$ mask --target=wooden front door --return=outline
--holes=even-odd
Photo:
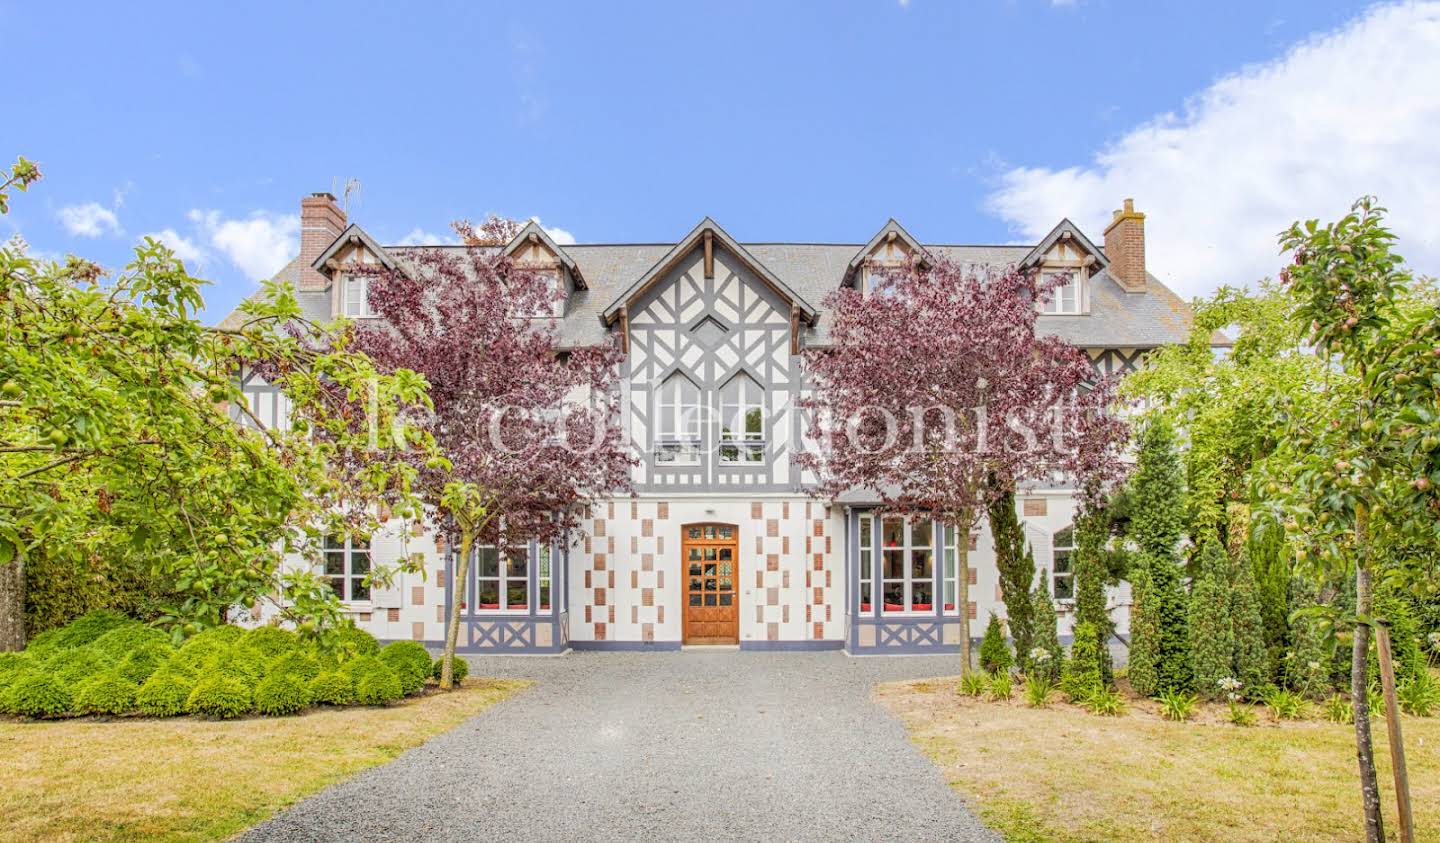
[[[734,525],[716,524],[695,524],[682,526],[683,581],[685,585],[685,597],[683,603],[683,641],[688,644],[738,644],[738,530]]]

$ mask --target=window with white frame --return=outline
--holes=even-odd
[[[368,542],[341,536],[327,536],[323,544],[323,560],[324,576],[339,600],[346,602],[362,602],[370,600],[370,587],[367,580],[371,570],[371,552]]]
[[[522,549],[502,553],[497,547],[478,547],[477,572],[477,608],[481,611],[524,611],[529,609],[528,592],[528,550]]]
[[[942,609],[945,614],[958,614],[958,570],[957,531],[953,525],[947,525],[944,529],[944,547],[942,577]]]
[[[882,607],[885,612],[933,612],[933,580],[934,576],[933,521],[924,517],[911,518],[889,516],[882,519]]]
[[[1047,292],[1039,307],[1040,313],[1047,315],[1075,315],[1081,313],[1081,289],[1082,279],[1079,271],[1048,270],[1042,273],[1042,280],[1053,281],[1060,277],[1069,277],[1065,282]]]
[[[565,298],[562,292],[561,277],[558,271],[536,270],[535,274],[544,290],[544,300],[535,306],[534,312],[523,313],[518,315],[528,318],[559,318],[564,316]]]
[[[1053,560],[1052,583],[1053,594],[1056,600],[1073,600],[1075,595],[1073,564],[1074,540],[1074,526],[1057,531],[1053,539]]]
[[[763,463],[765,447],[764,418],[764,391],[756,381],[742,372],[730,380],[721,390],[720,437],[719,448],[721,463]]]
[[[370,278],[366,276],[347,275],[342,278],[343,315],[350,318],[373,318],[378,315],[371,306],[369,299]]]
[[[859,582],[860,610],[861,614],[873,614],[872,594],[873,584],[873,527],[874,518],[868,514],[864,514],[859,517],[859,539],[858,543],[859,563]]]
[[[543,612],[551,609],[551,583],[552,579],[551,560],[551,547],[543,542],[539,547],[537,563],[537,585],[538,609]]]
[[[681,465],[698,465],[701,445],[701,425],[702,417],[699,388],[683,374],[676,372],[662,383],[657,403],[655,459],[658,464]]]

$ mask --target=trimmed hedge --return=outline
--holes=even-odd
[[[270,716],[282,716],[296,713],[308,706],[311,700],[309,689],[305,681],[294,673],[278,672],[268,676],[257,685],[254,695],[255,709],[260,714]]]
[[[360,657],[378,655],[380,651],[380,646],[374,636],[352,624],[336,630],[333,637],[339,652],[339,660],[343,662]]]
[[[94,643],[107,633],[118,628],[131,625],[138,626],[139,622],[113,611],[102,609],[87,613],[63,627],[47,630],[30,641],[26,649],[34,656],[49,655],[59,651],[81,647]]]
[[[310,654],[298,651],[283,653],[274,658],[266,665],[266,676],[277,673],[288,673],[296,676],[307,683],[321,673],[320,663]]]
[[[134,710],[139,687],[117,671],[112,671],[83,684],[75,695],[74,706],[80,712],[94,714],[123,714]]]
[[[188,700],[195,687],[195,681],[188,676],[177,672],[162,669],[152,674],[141,687],[136,697],[137,707],[142,714],[158,717],[171,717],[186,713]]]
[[[239,679],[234,676],[223,673],[215,673],[201,679],[189,696],[186,706],[189,713],[221,719],[232,719],[248,713],[252,707],[251,690]]]
[[[397,701],[405,695],[399,678],[394,671],[386,666],[380,669],[368,671],[361,674],[356,685],[356,700],[358,704],[373,706],[384,705]]]
[[[238,646],[259,652],[268,659],[297,650],[300,643],[299,637],[292,631],[272,626],[267,626],[248,630],[238,642]]]
[[[430,675],[432,662],[430,655],[423,645],[413,641],[398,641],[385,645],[379,657],[397,673],[404,695],[411,695],[423,689],[426,679]]]
[[[143,683],[174,656],[174,650],[168,643],[160,644],[146,644],[124,656],[119,665],[118,669],[122,675],[138,685]]]
[[[90,647],[106,658],[112,660],[121,660],[134,651],[162,646],[168,652],[173,652],[170,636],[163,631],[156,628],[136,623],[131,623],[111,630],[100,637]]]
[[[466,659],[458,655],[453,658],[452,671],[452,678],[457,685],[468,676],[469,665]],[[431,673],[433,678],[438,682],[440,680],[443,669],[443,656],[434,660]]]
[[[355,690],[353,681],[347,675],[337,671],[327,671],[320,674],[310,681],[309,690],[312,702],[318,704],[341,706],[353,705],[355,701]]]
[[[37,718],[57,717],[67,712],[72,705],[72,693],[68,685],[49,673],[33,670],[23,673],[15,679],[5,693],[3,708],[8,713]]]
[[[45,672],[72,688],[106,671],[112,663],[90,647],[61,650],[46,660],[42,667]]]

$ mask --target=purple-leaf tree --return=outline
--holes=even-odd
[[[494,217],[478,228],[456,224],[468,247],[462,250],[424,249],[398,252],[395,269],[370,263],[354,271],[369,276],[369,304],[380,318],[355,325],[355,344],[384,366],[416,370],[427,378],[435,412],[428,424],[444,457],[420,466],[415,486],[456,554],[453,594],[462,595],[474,547],[480,544],[512,549],[533,538],[545,543],[563,535],[575,522],[578,511],[597,496],[628,491],[633,460],[622,440],[615,387],[622,356],[617,344],[558,351],[552,305],[562,293],[555,274],[515,263],[499,248],[519,227]],[[451,604],[442,668],[441,687],[450,688],[461,601],[457,598]]]
[[[819,473],[818,494],[833,496],[849,490],[869,490],[889,513],[927,513],[956,528],[962,671],[971,671],[967,550],[980,516],[992,501],[1026,481],[1052,482],[1062,477],[1077,485],[1087,500],[1099,500],[1124,475],[1120,455],[1129,427],[1111,413],[1115,383],[1098,377],[1084,353],[1061,339],[1037,334],[1036,302],[1064,279],[1040,281],[1035,273],[1013,270],[980,271],[938,257],[892,272],[869,294],[846,288],[832,295],[831,345],[806,351],[806,366],[815,388],[801,406],[810,413],[809,436],[820,444],[800,462]]]

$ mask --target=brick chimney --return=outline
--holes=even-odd
[[[1113,219],[1106,228],[1104,234],[1104,251],[1109,264],[1109,274],[1127,292],[1142,292],[1146,287],[1145,238],[1144,229],[1145,214],[1135,211],[1133,199],[1127,198],[1123,204],[1123,210],[1115,210]]]
[[[337,204],[334,196],[327,192],[317,192],[301,199],[301,245],[300,254],[302,265],[298,287],[302,290],[323,290],[329,286],[329,280],[310,266],[344,230],[347,224],[346,214]]]

